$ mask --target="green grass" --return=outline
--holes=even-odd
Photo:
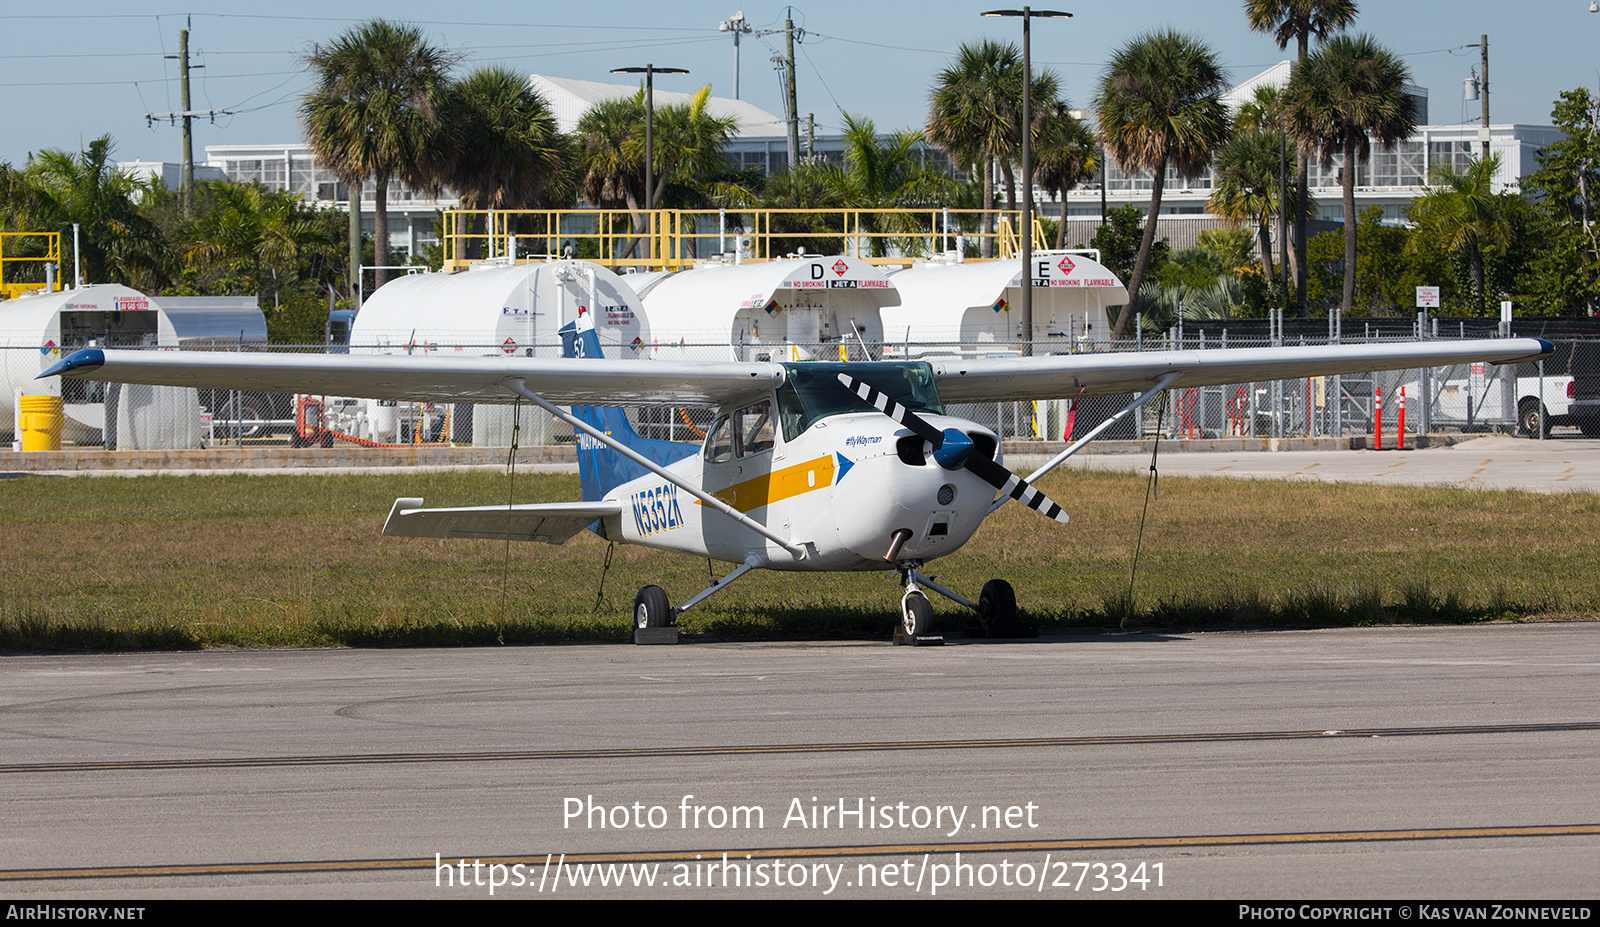
[[[617,547],[596,608],[606,542],[585,533],[564,546],[381,538],[382,520],[397,495],[421,495],[433,506],[504,502],[509,487],[500,473],[416,473],[394,476],[208,476],[120,478],[25,478],[0,482],[0,650],[83,650],[225,646],[399,646],[626,640],[633,595],[642,584],[659,583],[677,603],[706,586],[707,561],[634,547]],[[1600,496],[1165,477],[1150,511],[1131,602],[1128,577],[1146,484],[1138,475],[1079,471],[1050,477],[1043,487],[1073,514],[1072,525],[1058,526],[1014,505],[1002,508],[963,551],[930,565],[940,582],[972,598],[989,577],[1012,581],[1021,610],[1046,627],[1290,627],[1588,617],[1600,614],[1600,574],[1588,562],[1600,524]],[[900,594],[892,574],[788,574],[756,572],[680,618],[685,630],[723,638],[888,638]],[[577,499],[576,476],[518,475],[516,502]],[[966,613],[935,597],[936,618],[949,631],[965,627]]]

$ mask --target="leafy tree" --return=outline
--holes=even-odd
[[[313,89],[302,99],[300,111],[307,138],[321,163],[339,175],[351,192],[352,263],[359,261],[357,219],[361,188],[369,176],[375,183],[375,239],[381,246],[378,264],[389,264],[387,221],[388,187],[395,178],[422,189],[436,189],[451,157],[451,147],[439,133],[439,117],[443,106],[451,55],[428,43],[419,29],[374,19],[344,33],[328,46],[315,45],[307,60],[315,72]],[[379,269],[376,276],[379,286],[387,280],[387,272]]]
[[[1099,227],[1088,246],[1101,252],[1101,263],[1124,281],[1128,280],[1139,256],[1141,243],[1145,235],[1144,223],[1145,215],[1138,207],[1131,205],[1107,210],[1105,223]],[[1168,239],[1163,238],[1152,244],[1149,255],[1147,273],[1155,273],[1165,264],[1171,252]]]
[[[1600,246],[1593,223],[1595,216],[1594,198],[1600,190],[1600,134],[1596,130],[1597,109],[1600,104],[1586,88],[1562,92],[1552,111],[1552,123],[1563,131],[1563,138],[1538,152],[1540,169],[1522,180],[1522,189],[1536,205],[1530,229],[1534,254],[1517,288],[1530,303],[1530,310],[1553,313],[1577,313],[1589,311],[1600,297]]]
[[[1324,169],[1331,169],[1335,155],[1342,156],[1343,205],[1345,228],[1345,275],[1341,306],[1348,313],[1355,303],[1356,279],[1357,217],[1354,200],[1355,167],[1369,158],[1372,140],[1388,147],[1409,136],[1415,128],[1415,113],[1403,90],[1411,75],[1401,59],[1377,44],[1369,35],[1354,36],[1337,36],[1323,45],[1294,73],[1284,93],[1285,114],[1289,129],[1303,152],[1319,154]]]
[[[1511,215],[1516,207],[1510,202],[1521,198],[1516,194],[1495,192],[1494,176],[1501,163],[1498,157],[1487,159],[1474,159],[1465,171],[1459,172],[1450,167],[1437,167],[1431,172],[1429,189],[1408,207],[1408,217],[1417,230],[1412,245],[1444,250],[1460,256],[1469,268],[1470,306],[1475,313],[1483,311],[1485,302],[1485,252],[1505,250],[1511,243],[1514,230]]]
[[[1433,255],[1413,252],[1408,246],[1413,232],[1403,227],[1384,224],[1382,207],[1374,206],[1361,213],[1357,228],[1357,256],[1353,268],[1356,281],[1355,299],[1346,314],[1352,317],[1406,315],[1414,311],[1415,287],[1423,285],[1441,285],[1446,304],[1459,304],[1459,289],[1454,286],[1447,264]],[[1341,293],[1346,273],[1347,248],[1342,232],[1327,232],[1313,237],[1308,248],[1309,261],[1308,297],[1311,304],[1327,310],[1335,305],[1335,293]]]
[[[645,105],[643,86],[636,95],[597,103],[584,114],[577,127],[581,148],[581,188],[585,199],[597,206],[628,209],[632,214],[636,236],[647,232],[647,218],[644,213]],[[708,198],[717,192],[727,173],[723,152],[737,125],[732,117],[716,117],[707,110],[710,86],[703,88],[686,103],[654,108],[653,143],[654,201],[680,204],[685,197]],[[663,197],[670,187],[675,189],[676,197]],[[637,244],[637,237],[626,249],[630,253]]]
[[[187,264],[196,271],[222,277],[209,286],[214,291],[244,291],[270,301],[273,307],[280,306],[284,289],[308,277],[315,280],[318,275],[302,273],[307,265],[326,268],[337,251],[337,237],[330,237],[330,224],[314,210],[300,203],[299,193],[268,190],[260,185],[212,181],[199,184],[207,207],[184,232],[183,247]]]
[[[1220,96],[1226,88],[1219,59],[1213,49],[1197,39],[1169,29],[1142,35],[1116,51],[1100,82],[1095,104],[1105,146],[1126,173],[1151,172],[1152,190],[1145,232],[1127,287],[1134,302],[1148,269],[1167,171],[1173,168],[1180,177],[1191,179],[1207,169],[1214,153],[1229,135],[1229,116]],[[1120,338],[1128,320],[1127,313],[1120,314],[1111,338]]]
[[[1279,171],[1281,164],[1281,150],[1278,135],[1258,131],[1238,134],[1218,153],[1213,169],[1215,181],[1207,206],[1212,213],[1237,226],[1253,226],[1257,242],[1260,265],[1266,280],[1274,280],[1270,227],[1279,212]]]
[[[827,175],[841,202],[846,208],[872,210],[927,207],[943,201],[954,189],[955,183],[942,171],[929,167],[918,154],[915,147],[922,139],[922,133],[909,129],[893,132],[880,140],[873,121],[846,113],[845,118],[845,162],[843,170],[834,170]],[[872,256],[884,257],[891,243],[903,253],[912,253],[917,246],[915,239],[927,231],[916,216],[903,213],[863,216],[862,220],[875,235],[869,240]],[[879,236],[886,234],[904,236],[900,240],[892,241]]]
[[[1309,40],[1313,36],[1320,40],[1349,26],[1358,12],[1354,0],[1245,0],[1245,11],[1252,31],[1273,35],[1279,49],[1286,49],[1291,40],[1297,44],[1298,69],[1304,69],[1309,55]],[[1296,301],[1303,316],[1306,310],[1307,210],[1295,212],[1293,241],[1295,252],[1294,277],[1297,289]],[[1308,172],[1309,156],[1302,150],[1297,157],[1298,203],[1309,203]]]

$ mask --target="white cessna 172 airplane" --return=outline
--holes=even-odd
[[[976,611],[975,630],[1001,637],[1020,632],[1012,587],[1002,578],[987,582],[975,603],[926,576],[924,564],[958,550],[998,506],[1011,498],[1064,525],[1068,515],[1030,485],[1106,428],[1168,388],[1483,362],[1534,361],[1553,352],[1550,342],[1524,339],[1088,354],[871,363],[678,362],[602,359],[594,330],[564,328],[565,358],[249,354],[86,349],[70,355],[42,374],[126,383],[319,394],[389,400],[504,403],[521,397],[577,429],[583,502],[427,509],[414,497],[396,500],[383,530],[387,536],[512,539],[561,543],[587,527],[613,541],[680,551],[737,564],[731,572],[675,608],[659,586],[644,586],[634,602],[636,628],[661,628],[750,570],[896,571],[905,588],[900,614],[907,639],[929,637],[933,615],[924,588]],[[945,412],[945,404],[1130,394],[1139,396],[1025,480],[1004,468],[995,432]],[[702,445],[644,439],[614,404],[716,404],[720,410]]]

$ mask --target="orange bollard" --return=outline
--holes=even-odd
[[[1397,438],[1396,449],[1404,450],[1405,424],[1405,388],[1401,387],[1398,410],[1397,433]]]
[[[1382,450],[1382,410],[1381,387],[1375,387],[1374,416],[1374,443],[1375,449]]]

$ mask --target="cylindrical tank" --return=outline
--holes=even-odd
[[[876,360],[884,337],[879,308],[898,305],[901,299],[890,279],[868,261],[840,256],[817,257],[739,264],[710,262],[664,277],[649,274],[641,282],[645,312],[649,320],[651,357],[679,360]]]
[[[12,431],[16,415],[15,395],[58,396],[63,400],[62,439],[80,443],[96,441],[105,424],[104,384],[58,378],[35,379],[67,353],[86,347],[173,347],[178,343],[173,325],[155,301],[134,289],[114,284],[102,284],[51,293],[41,291],[0,302],[0,358],[7,386],[0,390],[0,431]]]
[[[588,312],[607,358],[636,357],[635,339],[642,345],[650,336],[635,293],[607,268],[579,260],[513,265],[477,264],[462,274],[417,274],[394,279],[372,294],[357,314],[351,328],[350,347],[353,353],[438,353],[495,354],[558,357],[562,351],[558,328]]]
[[[558,358],[563,351],[558,329],[583,315],[592,323],[607,358],[638,359],[649,338],[649,328],[636,293],[607,268],[584,261],[566,260],[526,264],[473,264],[467,272],[407,275],[387,283],[366,301],[351,326],[349,349],[352,353],[509,355]],[[509,407],[461,405],[452,411],[454,437],[481,446],[504,446],[511,442],[513,416]],[[387,442],[402,432],[398,407],[366,400],[358,417],[339,428],[358,437]],[[525,406],[521,413],[519,443],[551,443],[552,423],[548,414]]]
[[[928,260],[888,275],[901,294],[901,305],[883,310],[886,352],[904,356],[961,353],[971,355],[1020,350],[1019,342],[1024,340],[1019,309],[1024,274],[1020,259],[979,262]],[[1106,307],[1124,304],[1128,295],[1121,281],[1090,254],[1071,252],[1035,252],[1032,274],[1034,353],[1071,353],[1105,343],[1109,334]]]

